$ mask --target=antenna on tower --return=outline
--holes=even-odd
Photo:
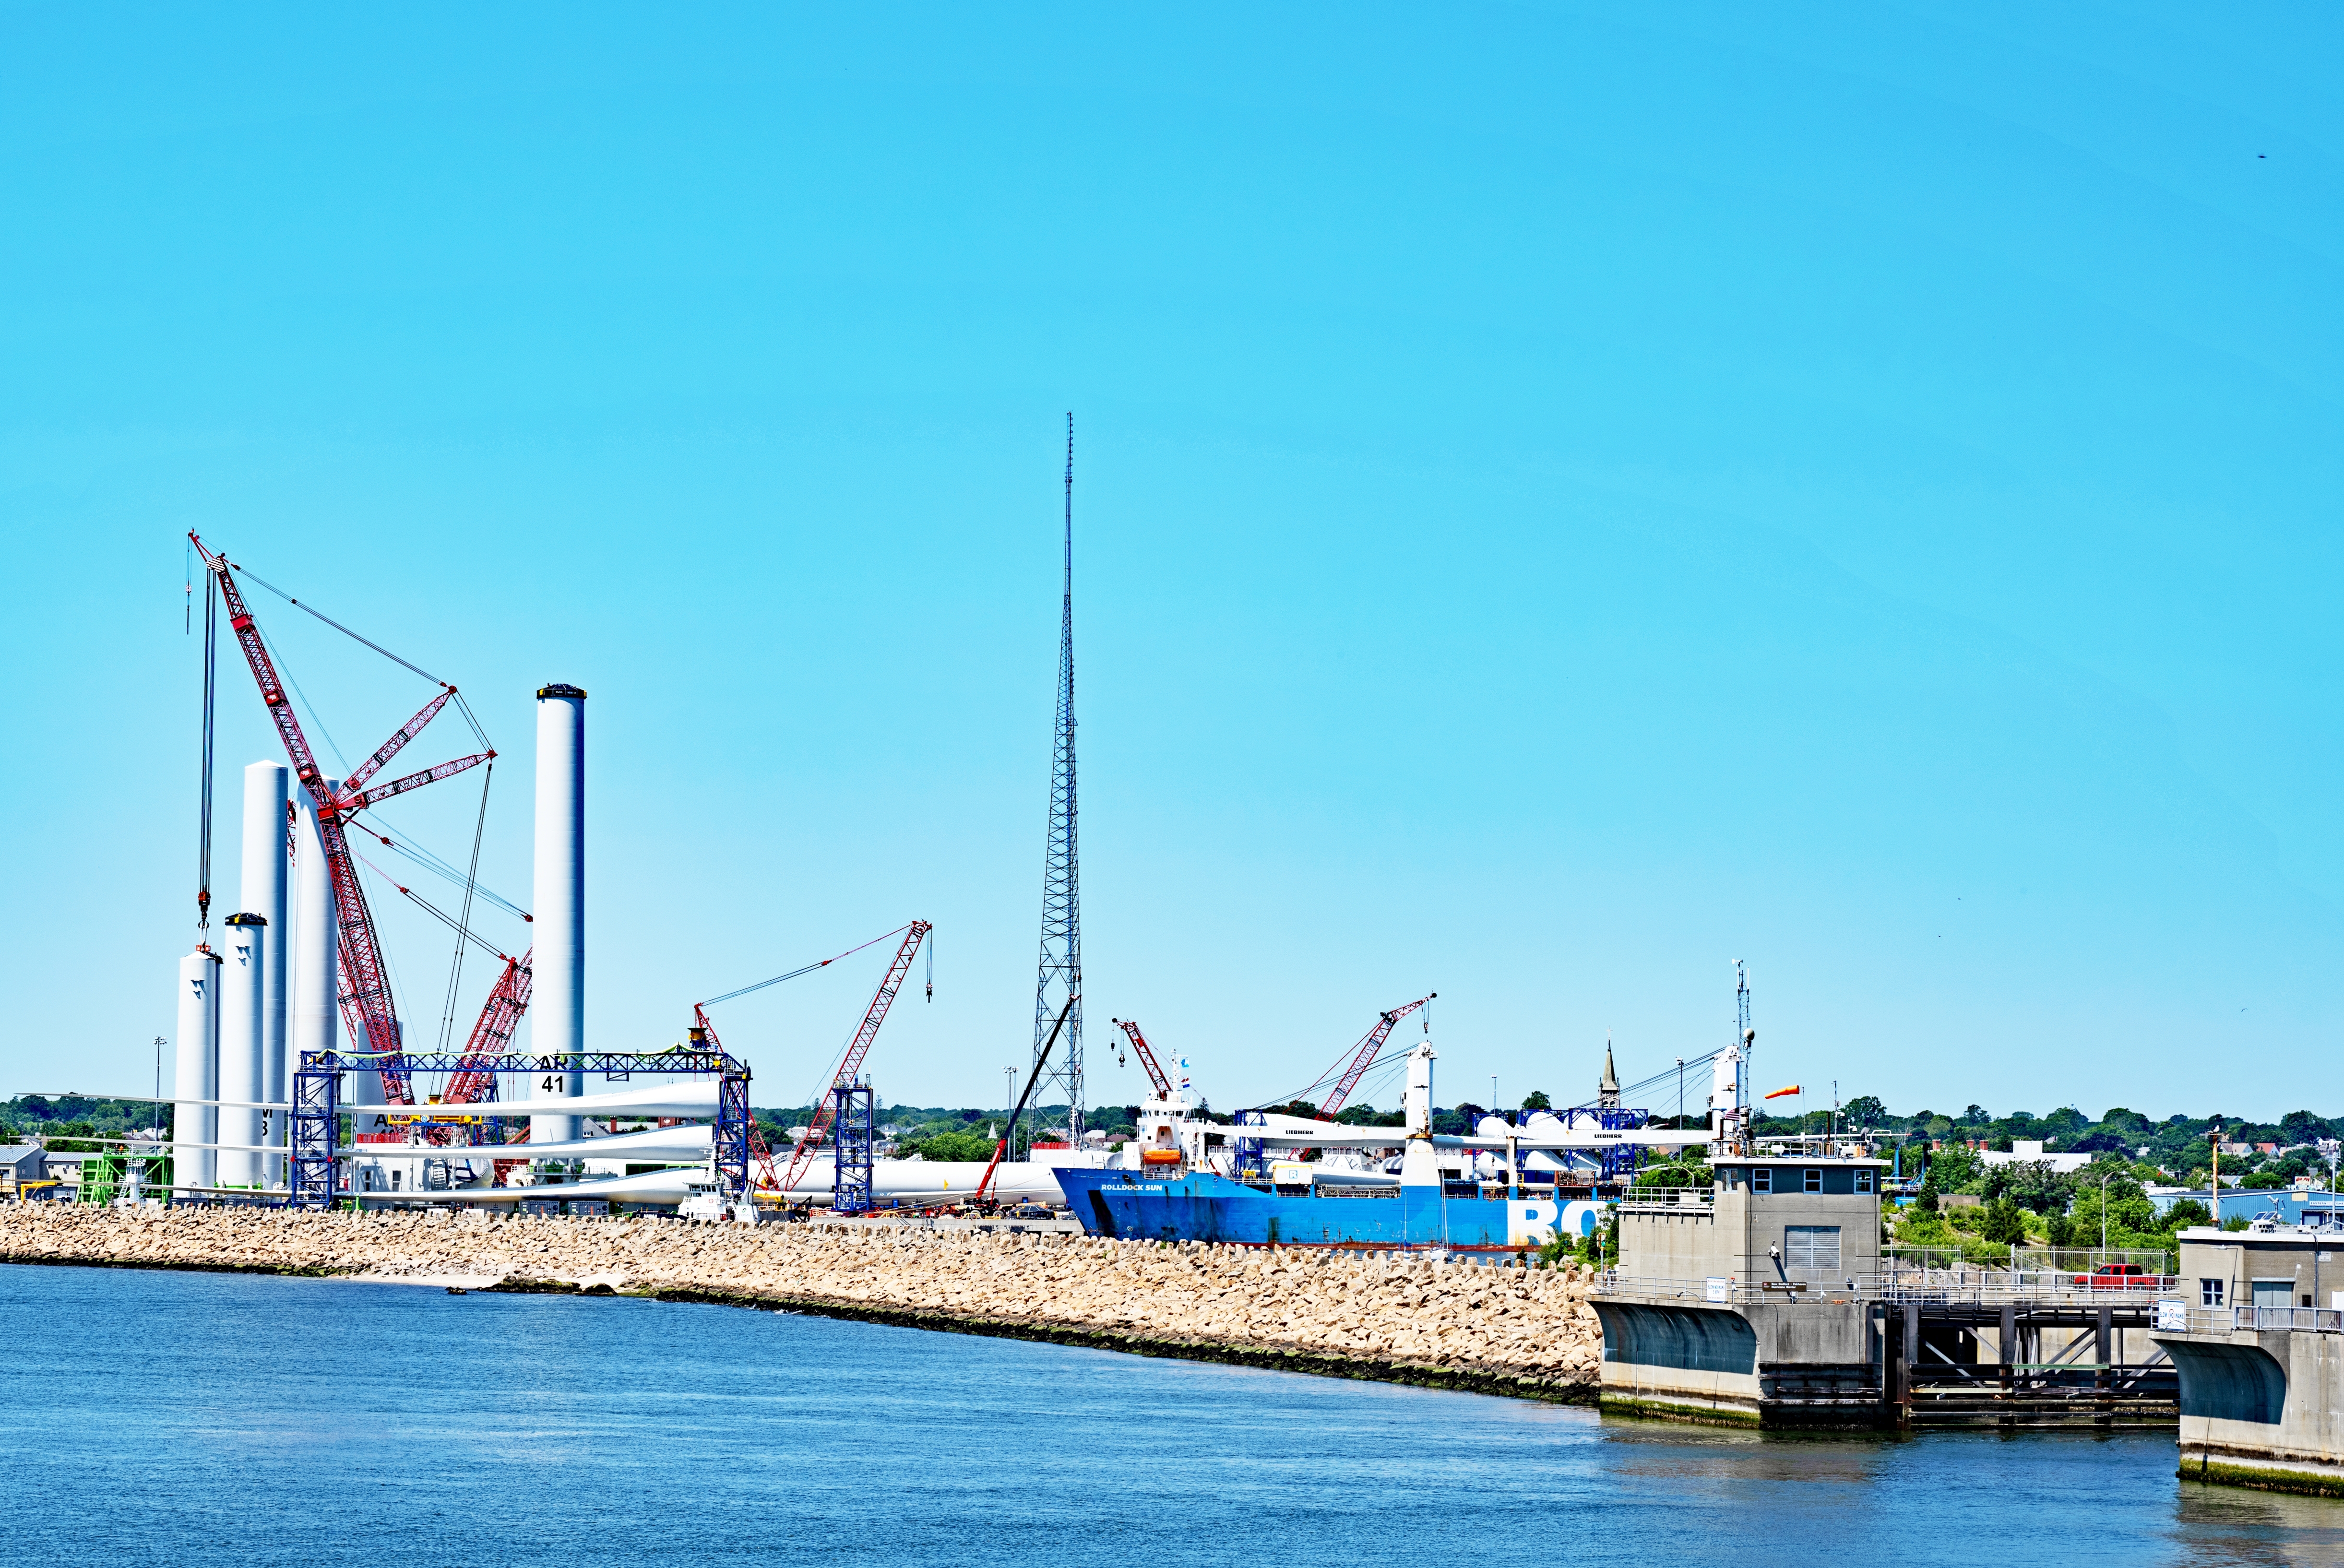
[[[1074,415],[1066,415],[1062,619],[1051,794],[1046,839],[1042,921],[1034,1025],[1034,1066],[1042,1081],[1065,1092],[1069,1108],[1068,1141],[1080,1145],[1084,1108],[1076,772],[1072,584],[1072,494],[1074,473]],[[1060,1042],[1054,1066],[1048,1065],[1054,1025]]]
[[[1738,1117],[1747,1118],[1749,1102],[1750,1057],[1754,1046],[1754,1031],[1751,1019],[1751,1001],[1744,960],[1737,958],[1734,963],[1737,982],[1735,1037],[1734,1041],[1736,1082],[1734,1098]],[[1741,1127],[1746,1150],[1755,1145],[1747,1143],[1749,1129],[1745,1121]]]

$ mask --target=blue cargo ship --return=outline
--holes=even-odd
[[[1472,1249],[1517,1249],[1545,1244],[1559,1233],[1582,1237],[1594,1229],[1599,1205],[1545,1197],[1507,1198],[1450,1196],[1445,1185],[1386,1187],[1339,1197],[1290,1195],[1239,1182],[1214,1172],[1193,1170],[1167,1175],[1146,1170],[1064,1168],[1055,1172],[1072,1212],[1089,1234],[1106,1237],[1273,1245]]]
[[[1704,1143],[1706,1129],[1653,1129],[1643,1113],[1608,1110],[1598,1127],[1498,1125],[1471,1136],[1434,1136],[1431,1127],[1432,1049],[1429,1038],[1409,1050],[1403,1128],[1359,1128],[1254,1111],[1240,1124],[1207,1124],[1194,1116],[1185,1084],[1142,1104],[1134,1138],[1116,1168],[1063,1167],[1054,1172],[1072,1214],[1091,1235],[1121,1239],[1265,1245],[1470,1250],[1521,1249],[1593,1234],[1606,1204],[1561,1197],[1551,1157]],[[1340,1153],[1389,1147],[1401,1145],[1400,1158],[1386,1167],[1272,1158],[1271,1148]],[[1220,1138],[1234,1145],[1231,1166],[1215,1170],[1209,1144]],[[1492,1182],[1475,1150],[1504,1154]],[[1616,1108],[1616,1085],[1608,1053],[1603,1088]],[[1550,1156],[1544,1171],[1522,1163],[1523,1153]]]

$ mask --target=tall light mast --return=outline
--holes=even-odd
[[[1084,1113],[1076,772],[1072,589],[1072,507],[1074,420],[1068,412],[1065,491],[1063,602],[1051,798],[1048,821],[1034,1031],[1034,1062],[1042,1084],[1064,1091],[1069,1108],[1069,1140],[1079,1145]],[[1064,1041],[1054,1067],[1046,1065],[1054,1031]]]

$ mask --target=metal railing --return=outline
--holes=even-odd
[[[2070,1270],[2017,1270],[1984,1269],[1905,1270],[1803,1279],[1685,1278],[1627,1274],[1616,1269],[1599,1274],[1595,1288],[1600,1295],[1654,1301],[1731,1305],[1787,1300],[1867,1301],[1930,1306],[2097,1306],[2147,1307],[2173,1291],[2176,1280],[2167,1276],[2096,1277]]]
[[[1832,1280],[1742,1281],[1727,1277],[1682,1278],[1624,1275],[1613,1269],[1597,1275],[1596,1292],[1601,1295],[1666,1303],[1742,1305],[1767,1301],[1826,1300],[1840,1302],[1864,1299],[1864,1278],[1845,1276]]]
[[[2133,1249],[2090,1248],[2060,1248],[2022,1246],[2014,1249],[2013,1265],[2025,1270],[2062,1270],[2087,1273],[2105,1264],[2137,1264],[2146,1274],[2167,1273],[2171,1256],[2164,1249]]]
[[[2344,1333],[2344,1310],[2288,1306],[2258,1306],[2243,1304],[2212,1307],[2175,1300],[2159,1301],[2155,1326],[2159,1330],[2213,1334],[2275,1330]]]
[[[2175,1278],[2159,1274],[2106,1276],[2069,1269],[2036,1270],[1963,1267],[1949,1269],[1894,1269],[1875,1278],[1876,1300],[1941,1305],[2097,1304],[2135,1306],[2148,1304],[2175,1289]]]
[[[1990,1243],[1972,1236],[1956,1244],[1938,1246],[1891,1243],[1880,1249],[1884,1268],[1960,1269],[2016,1268],[2022,1270],[2089,1273],[2107,1264],[2131,1264],[2152,1275],[2168,1272],[2175,1264],[2174,1254],[2158,1250],[2086,1248],[2056,1249]]]
[[[1631,1189],[1621,1195],[1618,1205],[1626,1209],[1651,1208],[1709,1208],[1713,1205],[1714,1189],[1710,1186],[1655,1186]]]

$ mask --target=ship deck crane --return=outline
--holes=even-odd
[[[415,1103],[409,1075],[401,1064],[401,1036],[387,965],[346,835],[345,820],[366,807],[493,760],[492,747],[369,788],[363,787],[458,694],[454,685],[440,682],[440,693],[353,772],[338,793],[329,790],[235,577],[236,569],[224,553],[214,553],[191,531],[188,539],[218,584],[231,626],[301,785],[310,793],[334,897],[342,972],[341,1004],[352,1040],[379,1057],[386,1102],[404,1106]]]
[[[1331,1118],[1342,1108],[1399,1021],[1425,1007],[1438,996],[1433,993],[1402,1007],[1382,1013],[1375,1025],[1352,1049],[1350,1061],[1335,1089],[1319,1104],[1319,1116]]]
[[[1172,1094],[1172,1087],[1144,1037],[1138,1022],[1131,1020],[1111,1019],[1127,1037],[1158,1097],[1169,1099]]]

